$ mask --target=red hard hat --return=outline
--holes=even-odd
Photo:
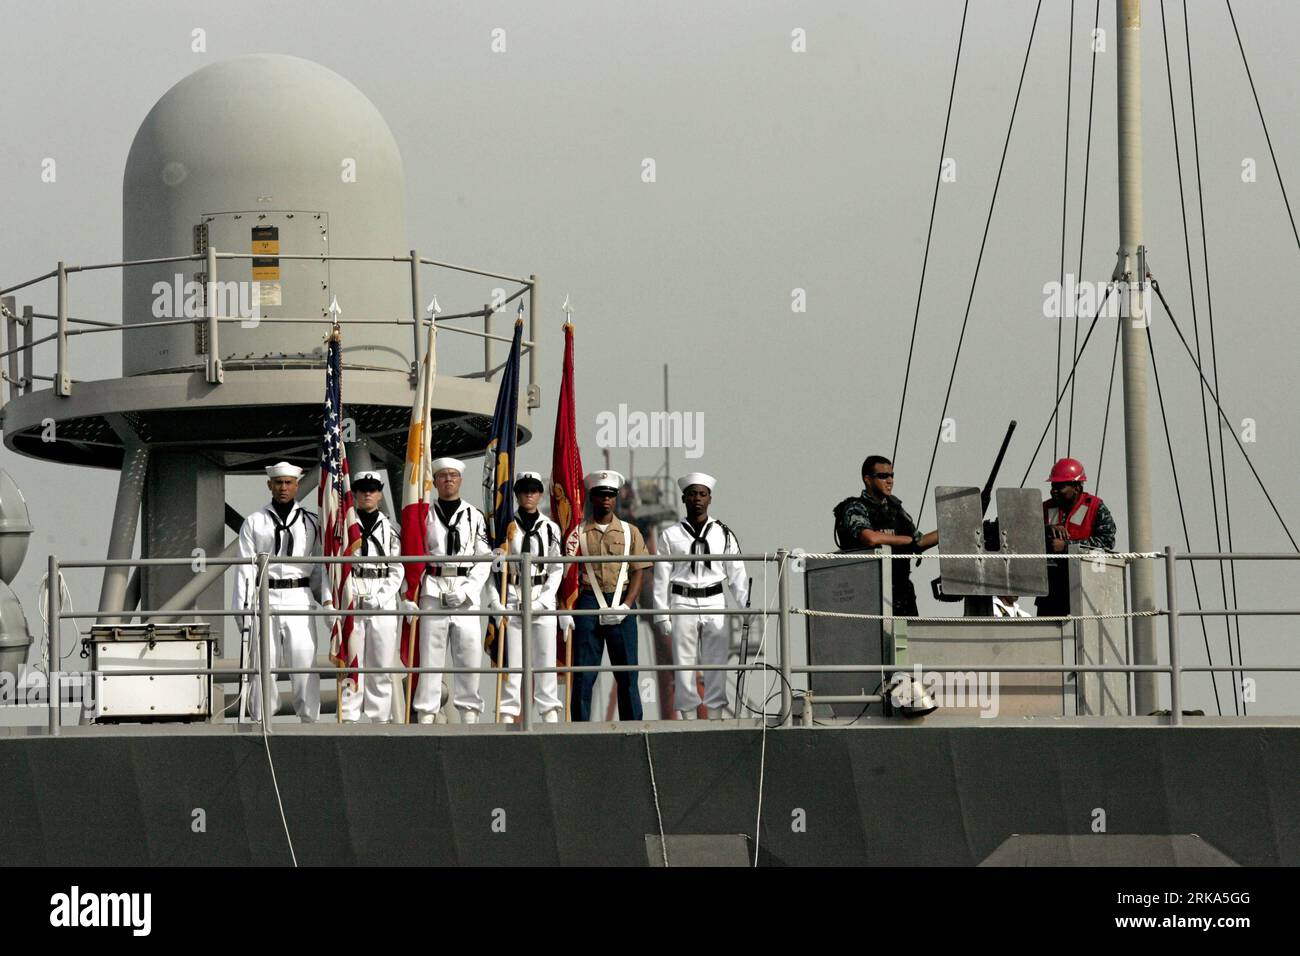
[[[1083,482],[1087,480],[1082,463],[1075,459],[1069,458],[1063,458],[1056,462],[1048,479],[1050,483],[1065,482]]]

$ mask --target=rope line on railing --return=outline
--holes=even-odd
[[[823,617],[847,619],[876,620],[887,620],[922,623],[949,622],[960,621],[969,623],[983,621],[1014,622],[1056,622],[1156,617],[1168,613],[1160,610],[1151,610],[1113,613],[1109,614],[1020,617],[967,617],[913,616],[825,611],[803,608],[791,608],[791,613],[798,614],[808,617]]]

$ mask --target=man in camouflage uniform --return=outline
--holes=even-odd
[[[865,486],[861,495],[844,503],[839,531],[840,544],[845,550],[889,545],[894,553],[917,554],[938,544],[937,531],[921,535],[899,499],[893,496],[894,474],[891,461],[881,456],[873,455],[865,459],[862,466],[862,478]],[[903,616],[918,616],[915,591],[910,578],[911,560],[892,559],[893,613]]]
[[[1055,464],[1049,477],[1051,485],[1050,499],[1044,503],[1045,539],[1049,553],[1066,553],[1072,541],[1081,548],[1110,551],[1114,549],[1117,531],[1114,519],[1104,502],[1099,498],[1084,491],[1083,484],[1086,480],[1083,465],[1075,459],[1063,458]],[[1037,598],[1035,603],[1040,616],[1064,616],[1069,614],[1069,561],[1056,558],[1048,563],[1048,595]]]

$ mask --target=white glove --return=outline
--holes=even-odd
[[[501,614],[507,609],[502,604],[497,593],[494,591],[490,593],[488,608],[492,613]]]
[[[653,621],[654,628],[664,634],[671,634],[671,617],[655,617]]]
[[[420,610],[418,604],[407,599],[401,599],[399,602],[399,607],[405,614],[409,615],[417,613]]]
[[[372,596],[368,594],[363,594],[358,596],[357,601],[357,607],[360,609],[377,609],[379,605],[376,599]]]
[[[610,624],[616,624],[620,623],[627,617],[627,613],[630,609],[626,603],[621,603],[611,607],[601,615],[601,618],[613,618]]]
[[[562,632],[566,631],[574,627],[574,621],[571,615],[562,615],[557,618],[559,630]]]

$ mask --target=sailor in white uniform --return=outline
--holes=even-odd
[[[730,586],[732,596],[741,608],[748,602],[748,585],[743,562],[722,557],[741,553],[737,538],[726,525],[708,514],[716,479],[704,473],[689,473],[678,480],[687,517],[663,530],[658,537],[658,554],[683,555],[684,561],[656,562],[654,577],[654,604],[657,609],[699,608],[703,611],[725,608],[724,579]],[[662,632],[671,633],[675,665],[726,664],[729,650],[729,632],[726,615],[704,613],[698,615],[657,616],[653,619]],[[676,671],[674,704],[682,719],[694,719],[700,702],[694,670]],[[709,719],[719,719],[727,705],[726,670],[703,671],[704,701]]]
[[[403,564],[396,563],[357,563],[352,566],[351,577],[356,609],[383,610],[393,613],[355,616],[351,639],[358,660],[362,667],[388,668],[397,666],[398,638],[397,595],[403,580]],[[361,471],[351,481],[356,501],[356,511],[361,527],[361,555],[401,555],[400,536],[387,515],[379,508],[384,485],[379,471]],[[392,721],[393,689],[401,677],[385,674],[364,674],[359,690],[347,681],[343,692],[342,717],[345,722],[358,722],[363,710],[370,722],[385,723]]]
[[[442,610],[442,614],[419,617],[419,666],[441,668],[445,663],[449,644],[453,667],[479,667],[483,661],[481,618],[455,614],[453,610],[478,611],[483,587],[492,570],[490,562],[458,563],[448,561],[429,565],[421,582],[418,610]],[[464,463],[448,456],[432,461],[436,498],[426,521],[426,553],[433,555],[490,555],[484,515],[479,509],[459,498]],[[434,723],[442,703],[442,675],[436,672],[420,674],[412,703],[421,724]],[[483,709],[483,700],[478,691],[480,674],[454,674],[452,700],[464,723],[474,723]],[[411,601],[402,601],[403,610],[414,611]]]
[[[517,555],[528,552],[536,558],[561,556],[562,536],[559,526],[537,509],[545,486],[539,472],[519,472],[513,487],[519,505],[514,521],[509,525],[506,553]],[[555,610],[558,589],[563,573],[561,562],[547,563],[535,561],[532,572],[532,607],[536,610]],[[534,667],[555,667],[557,617],[534,617],[531,626],[531,658]],[[558,722],[562,705],[557,694],[557,675],[553,673],[534,673],[534,701],[544,722]],[[502,722],[510,723],[520,714],[522,673],[510,673],[505,678],[500,707]],[[520,617],[509,617],[507,625],[506,653],[508,667],[522,667],[522,622]],[[506,607],[515,611],[521,607],[519,581],[521,565],[512,563],[508,567]],[[489,583],[491,610],[502,610],[494,578]]]
[[[270,606],[274,609],[307,609],[316,605],[332,607],[324,565],[294,562],[295,557],[320,555],[322,546],[318,515],[303,509],[296,499],[302,469],[285,461],[266,468],[272,502],[243,520],[238,539],[240,556],[247,559],[263,553],[271,556],[266,568]],[[317,646],[313,616],[271,616],[271,667],[315,667]],[[256,616],[259,582],[255,566],[243,565],[237,568],[231,609],[255,613],[240,619],[251,648],[251,667],[258,667],[259,645]],[[320,711],[319,674],[294,674],[290,676],[294,710],[304,723],[317,721]],[[252,719],[260,719],[261,693],[255,680],[245,682]]]

